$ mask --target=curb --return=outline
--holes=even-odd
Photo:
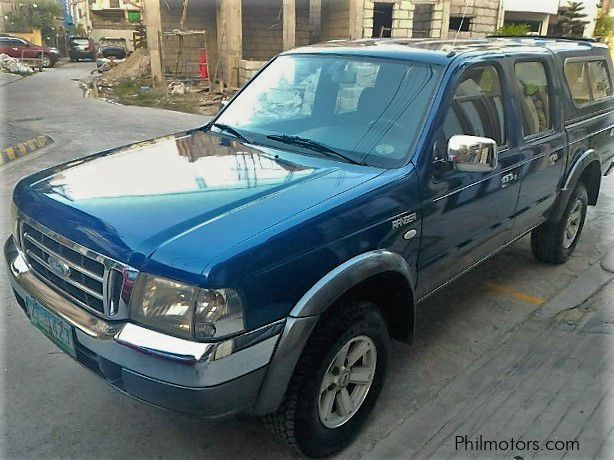
[[[16,159],[24,156],[48,145],[54,142],[50,136],[44,134],[28,140],[3,149],[0,152],[0,166],[8,163]]]

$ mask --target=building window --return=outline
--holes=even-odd
[[[119,8],[119,0],[110,0],[110,8]]]
[[[467,17],[450,17],[449,28],[451,30],[460,31],[465,32],[470,31],[471,18]]]
[[[373,24],[372,37],[391,37],[393,7],[393,3],[374,3],[374,9]]]

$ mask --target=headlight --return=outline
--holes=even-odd
[[[136,285],[130,310],[130,316],[135,322],[149,326],[161,332],[186,339],[206,340],[222,338],[240,332],[244,330],[244,318],[242,302],[239,295],[235,291],[228,289],[202,289],[164,278],[141,274]]]

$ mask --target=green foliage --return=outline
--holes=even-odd
[[[559,9],[559,20],[555,27],[555,35],[560,36],[574,38],[578,38],[583,36],[585,25],[589,22],[582,19],[588,16],[584,11],[584,5],[580,2],[568,1],[566,5],[561,6]]]
[[[9,32],[28,32],[34,29],[41,29],[44,36],[49,35],[56,18],[62,15],[63,11],[62,7],[54,0],[19,0],[15,11],[7,13],[5,23]]]
[[[595,37],[609,37],[614,35],[614,17],[606,16],[604,13],[597,18],[594,34]]]
[[[520,36],[527,36],[530,31],[530,26],[526,24],[508,24],[504,25],[497,30],[496,35],[501,36],[511,37]]]

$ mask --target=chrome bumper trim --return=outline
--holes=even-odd
[[[215,344],[211,343],[201,343],[189,341],[171,336],[147,329],[132,323],[126,323],[122,329],[116,334],[114,338],[118,343],[137,350],[144,353],[149,353],[166,358],[186,362],[197,362],[209,356],[210,352],[215,348]]]
[[[5,259],[9,267],[11,285],[21,298],[31,297],[74,327],[77,341],[89,350],[103,358],[124,368],[157,380],[183,386],[196,388],[218,385],[254,371],[269,364],[283,328],[284,319],[225,341],[216,343],[200,343],[177,338],[124,321],[107,321],[92,314],[72,302],[46,284],[33,274],[21,253],[10,238],[4,246]]]

